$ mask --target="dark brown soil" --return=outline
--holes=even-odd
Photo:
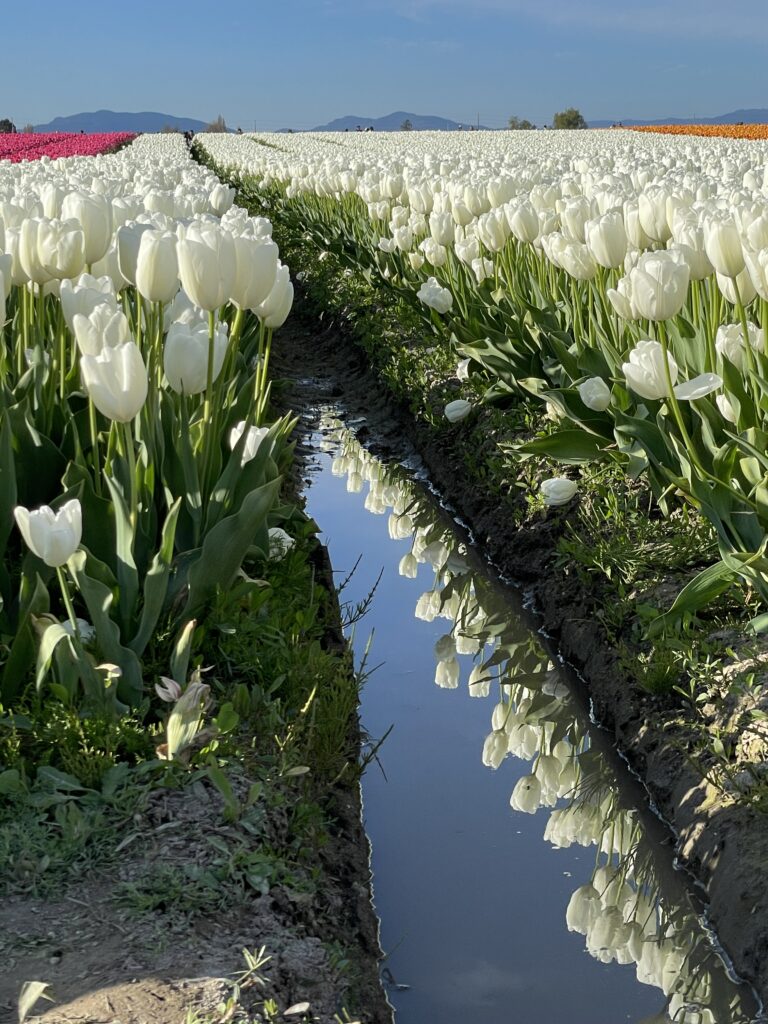
[[[628,681],[595,616],[595,598],[578,579],[566,575],[555,564],[555,547],[563,528],[563,516],[556,510],[521,529],[513,524],[507,501],[483,494],[467,467],[477,455],[462,446],[462,429],[433,430],[394,400],[368,367],[364,356],[344,330],[314,322],[299,304],[276,344],[275,372],[287,379],[285,401],[310,424],[317,405],[334,401],[344,408],[361,441],[375,437],[374,447],[402,458],[404,441],[414,446],[424,463],[431,483],[454,514],[470,528],[475,540],[497,570],[523,588],[527,601],[535,610],[539,627],[552,638],[564,660],[578,672],[597,719],[615,738],[615,742],[648,791],[650,802],[672,831],[679,860],[708,891],[710,921],[740,976],[754,985],[763,1000],[768,999],[768,889],[765,873],[768,862],[768,817],[732,801],[705,781],[703,769],[693,758],[693,733],[682,724],[671,700],[651,694]]]
[[[93,878],[57,899],[41,899],[20,895],[0,902],[0,1022],[17,1022],[16,1005],[22,985],[30,980],[48,982],[52,1004],[41,1000],[28,1020],[49,1024],[184,1024],[193,1010],[207,1022],[234,1019],[262,1020],[261,1007],[266,998],[275,1001],[280,1015],[295,1004],[309,1002],[309,1011],[284,1019],[332,1024],[344,1008],[359,1015],[360,1024],[391,1024],[391,1015],[378,978],[378,924],[370,902],[368,844],[361,825],[359,789],[338,790],[333,808],[335,825],[321,856],[321,877],[316,894],[305,897],[277,884],[264,896],[245,897],[215,913],[185,915],[174,911],[173,904],[138,914],[115,903],[115,886],[141,877],[158,864],[172,870],[203,859],[210,839],[227,837],[218,792],[201,782],[176,793],[153,792],[148,807],[132,825],[135,841],[125,846],[124,863],[112,878]],[[253,978],[243,984],[234,1018],[217,1009],[232,996],[232,984],[246,969],[243,950],[257,955],[263,946],[268,959]],[[333,943],[351,960],[350,967],[339,972],[333,958]]]

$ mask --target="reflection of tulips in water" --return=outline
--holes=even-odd
[[[662,990],[669,1004],[658,1020],[686,1024],[745,1023],[751,1016],[742,1006],[742,994],[731,981],[688,902],[669,905],[656,877],[653,853],[634,809],[624,806],[609,767],[590,743],[586,723],[540,644],[514,621],[497,591],[482,575],[472,572],[466,549],[403,472],[386,467],[362,448],[337,419],[324,423],[340,450],[332,464],[333,475],[347,478],[347,490],[360,493],[368,483],[365,507],[377,514],[389,514],[389,536],[395,540],[411,539],[411,549],[399,559],[399,573],[415,579],[420,567],[429,566],[434,572],[434,585],[418,597],[414,615],[426,622],[446,619],[452,626],[434,644],[437,686],[456,689],[462,676],[461,656],[475,659],[467,683],[472,697],[499,695],[491,715],[491,728],[482,748],[482,762],[497,770],[508,755],[532,762],[531,770],[516,782],[509,801],[514,811],[534,814],[542,807],[551,808],[543,836],[558,849],[578,845],[597,848],[596,866],[591,878],[573,893],[566,911],[567,928],[584,936],[589,954],[603,963],[635,964],[638,981]]]

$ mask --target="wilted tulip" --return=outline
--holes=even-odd
[[[447,288],[443,288],[434,277],[429,277],[427,281],[423,283],[421,287],[417,293],[417,297],[427,306],[434,309],[439,313],[445,313],[452,307],[453,301],[451,293]]]
[[[163,359],[164,373],[171,387],[179,394],[192,395],[198,394],[205,390],[207,383],[210,336],[208,324],[202,323],[173,323],[169,329],[165,341]],[[212,382],[217,379],[222,369],[228,346],[227,325],[220,324],[215,327],[213,342],[213,355]]]
[[[55,513],[47,504],[31,512],[23,506],[17,506],[14,510],[15,520],[25,542],[32,552],[50,567],[62,567],[79,546],[82,534],[82,509],[78,499],[70,499]]]
[[[179,275],[184,289],[195,304],[208,312],[216,310],[228,300],[234,285],[236,273],[236,262],[235,247],[232,235],[218,225],[204,221],[195,221],[187,226],[177,243]]]
[[[564,477],[555,477],[543,481],[540,485],[540,492],[544,500],[544,504],[549,507],[559,506],[565,504],[570,501],[577,492],[578,488],[577,482]]]
[[[578,386],[578,392],[583,403],[590,409],[594,411],[604,411],[610,405],[611,397],[611,391],[609,387],[603,379],[599,377],[591,377]]]
[[[651,340],[640,340],[629,355],[629,362],[623,363],[622,367],[628,386],[640,396],[647,399],[660,399],[668,396],[667,381],[663,363],[664,355],[662,346],[659,342]],[[667,353],[669,373],[672,384],[676,382],[678,371],[677,365],[671,354]]]
[[[135,342],[131,341],[112,348],[104,348],[98,356],[83,355],[80,360],[81,376],[89,395],[97,409],[110,419],[120,422],[129,422],[135,417],[145,402],[148,389],[147,372],[139,349]]]
[[[179,287],[179,279],[176,247],[177,243],[175,235],[171,232],[149,229],[141,234],[138,250],[136,266],[136,286],[139,293],[146,301],[168,303],[173,299]]]

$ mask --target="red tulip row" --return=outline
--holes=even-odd
[[[31,133],[0,134],[0,159],[16,162],[37,160],[44,156],[54,159],[62,157],[83,156],[93,156],[106,152],[115,150],[133,139],[136,134],[127,132],[97,133],[89,134],[56,132],[39,134]]]

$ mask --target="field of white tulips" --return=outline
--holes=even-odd
[[[209,916],[205,955],[220,956],[222,974],[232,969],[232,926],[219,913],[223,906],[244,908],[247,944],[260,946],[258,899],[267,891],[314,893],[335,885],[331,871],[318,880],[316,864],[334,779],[356,775],[357,751],[351,731],[359,684],[348,658],[324,648],[330,614],[318,575],[316,529],[297,508],[294,488],[284,484],[292,459],[293,417],[276,415],[270,403],[272,337],[292,310],[293,286],[271,235],[271,222],[233,204],[235,191],[193,160],[181,135],[141,136],[118,154],[0,163],[0,840],[4,900],[0,905],[0,946],[16,967],[0,981],[0,1014],[19,998],[28,1011],[46,985],[27,987],[26,949],[38,922],[69,952],[50,961],[45,974],[58,1000],[89,996],[80,965],[97,975],[113,961],[154,964],[160,933],[174,934],[175,976],[198,951],[189,915]],[[82,880],[95,867],[111,876],[101,935],[72,922],[72,908],[54,903],[74,890],[74,903],[96,899]],[[126,935],[119,913],[126,906],[145,916],[127,956],[110,954],[105,933]],[[345,984],[322,952],[323,997],[338,1004]],[[166,1019],[183,1019],[191,996],[169,988]],[[296,915],[284,922],[269,911],[276,944],[293,942]],[[288,961],[277,997],[289,1006],[292,978],[302,972]],[[324,942],[351,926],[339,918],[322,926]],[[155,830],[170,828],[174,836],[158,845]],[[358,870],[365,883],[366,865],[362,843]],[[261,968],[263,951],[245,969]]]
[[[647,482],[665,514],[684,504],[698,511],[715,529],[721,558],[687,586],[656,631],[701,608],[740,578],[765,602],[768,597],[768,444],[768,182],[767,143],[645,135],[619,132],[419,133],[392,135],[208,136],[198,142],[224,173],[272,193],[275,212],[289,209],[319,250],[331,252],[355,273],[372,275],[421,310],[428,326],[456,354],[458,376],[476,387],[447,406],[446,415],[454,423],[472,414],[479,381],[485,385],[484,402],[532,398],[546,404],[553,427],[508,455],[513,460],[536,454],[570,467],[608,462]],[[569,503],[579,488],[577,471],[544,480],[540,492],[547,506]],[[759,613],[753,625],[761,629],[768,621]]]

